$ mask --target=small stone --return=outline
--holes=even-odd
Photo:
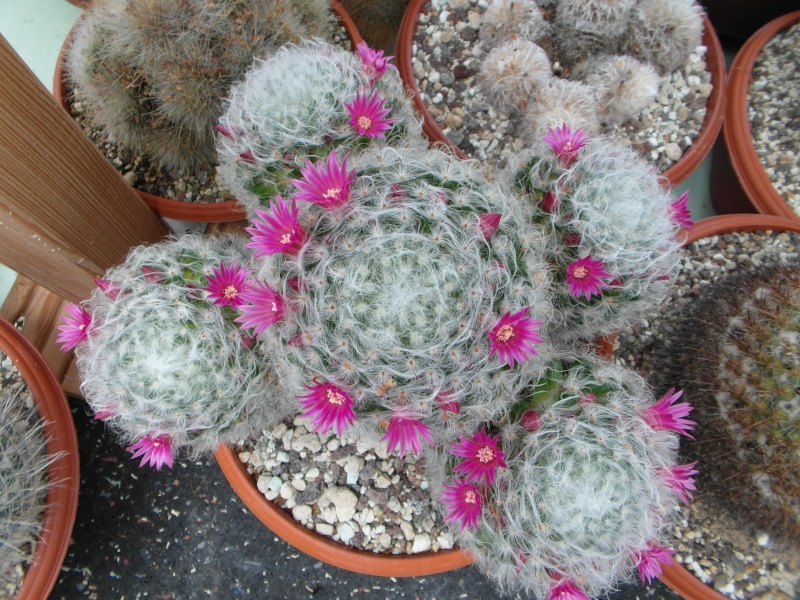
[[[341,522],[349,521],[354,516],[358,499],[354,493],[349,488],[343,487],[331,487],[325,493],[326,498],[329,500],[335,509],[337,518]]]
[[[415,537],[415,532],[413,526],[410,522],[406,521],[402,521],[400,524],[400,528],[402,532],[405,539],[409,541],[413,541]]]
[[[299,504],[292,509],[292,514],[294,519],[299,522],[303,524],[307,523],[311,519],[312,515],[312,509],[309,505]]]
[[[334,532],[334,529],[332,525],[328,523],[318,523],[315,525],[315,529],[319,534],[327,536],[332,536]]]
[[[416,553],[425,552],[430,550],[432,541],[430,535],[427,533],[418,533],[414,538],[412,548],[412,553]]]
[[[668,158],[673,161],[676,161],[680,159],[682,155],[682,151],[680,147],[677,143],[672,142],[666,145],[665,149],[665,153]]]
[[[346,543],[350,541],[355,535],[355,531],[351,524],[347,522],[339,523],[336,528],[336,532],[340,541]]]

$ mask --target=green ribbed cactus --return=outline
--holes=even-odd
[[[85,103],[90,119],[116,142],[136,152],[149,154],[167,171],[182,172],[215,162],[214,126],[223,110],[222,102],[233,83],[241,79],[255,58],[264,58],[281,45],[308,37],[329,35],[331,28],[330,3],[324,0],[108,0],[93,4],[77,25],[68,56],[68,73],[73,84],[76,99]]]
[[[0,487],[0,590],[4,590],[15,565],[29,561],[31,557],[24,549],[27,544],[37,542],[41,522],[40,515],[44,509],[47,490],[47,470],[52,460],[45,452],[45,440],[41,423],[35,409],[26,405],[25,393],[5,389],[0,391]]]
[[[701,296],[665,348],[663,359],[671,367],[665,370],[671,378],[678,377],[687,382],[687,391],[702,409],[703,426],[698,433],[698,455],[708,462],[710,488],[725,496],[751,519],[778,534],[800,541],[800,264],[795,261],[788,264],[775,264],[751,269],[704,288]]]

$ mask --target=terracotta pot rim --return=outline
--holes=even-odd
[[[80,477],[77,438],[72,416],[65,396],[52,370],[41,355],[28,340],[5,319],[0,318],[0,347],[9,357],[22,376],[35,401],[44,428],[47,454],[57,456],[48,469],[49,490],[47,494],[39,541],[24,578],[16,600],[45,600],[55,584],[69,545],[76,514]]]
[[[245,208],[234,199],[216,203],[182,201],[153,195],[133,187],[137,195],[158,215],[162,217],[187,222],[217,223],[238,221],[248,217]],[[77,22],[67,35],[57,58],[52,89],[56,101],[72,116],[68,102],[67,80],[65,71],[66,53],[72,38]],[[339,0],[331,0],[331,6],[339,21],[346,31],[351,44],[355,47],[362,39],[353,20],[346,11]]]
[[[706,115],[697,137],[689,148],[677,162],[661,174],[673,187],[685,181],[704,159],[711,149],[722,127],[727,95],[727,79],[724,57],[719,39],[709,19],[703,14],[704,27],[703,42],[707,49],[705,60],[711,73],[713,89],[707,104]],[[413,70],[411,60],[413,41],[421,12],[429,0],[411,0],[404,15],[397,39],[397,59],[398,69],[405,87],[412,95],[414,106],[423,119],[423,131],[433,143],[441,143],[451,148],[461,159],[467,156],[461,149],[454,145],[431,115],[422,99]]]
[[[759,213],[775,215],[800,220],[800,216],[789,205],[775,188],[761,163],[753,142],[749,120],[747,99],[750,80],[754,64],[766,43],[779,33],[800,20],[800,10],[786,14],[768,23],[755,32],[744,44],[735,57],[730,70],[728,92],[728,101],[723,128],[723,135],[733,168],[749,200]]]
[[[234,450],[229,445],[220,445],[214,454],[221,469],[239,497],[258,519],[276,534],[299,550],[328,564],[357,573],[388,577],[401,577],[431,575],[456,569],[472,564],[472,556],[459,549],[446,550],[409,555],[380,554],[344,546],[305,527],[294,519],[291,514],[265,498],[257,488],[255,482]]]

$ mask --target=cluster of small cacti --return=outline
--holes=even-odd
[[[213,450],[219,442],[235,440],[252,431],[259,431],[263,420],[281,419],[280,398],[270,392],[271,377],[250,337],[236,323],[249,258],[240,237],[205,237],[189,235],[159,244],[134,248],[123,264],[108,271],[85,306],[70,308],[72,318],[63,326],[60,341],[66,348],[75,347],[82,382],[81,391],[98,418],[103,420],[139,455],[156,467],[173,464],[173,450],[182,447],[194,453]]]
[[[676,434],[690,429],[689,407],[671,392],[656,403],[637,376],[587,356],[565,354],[561,347],[579,345],[633,318],[628,305],[651,302],[675,263],[677,222],[687,218],[684,198],[671,205],[655,174],[627,152],[564,126],[551,131],[538,158],[526,158],[502,177],[427,145],[387,57],[362,45],[354,56],[318,40],[284,48],[255,67],[234,91],[218,130],[221,171],[249,208],[252,261],[231,240],[219,256],[173,250],[178,242],[150,249],[111,273],[85,309],[73,307],[73,322],[64,327],[63,340],[76,343],[87,395],[117,402],[95,406],[120,429],[119,397],[136,397],[142,387],[153,393],[135,409],[137,418],[175,396],[182,410],[198,408],[197,394],[204,394],[203,416],[219,415],[208,436],[183,418],[153,432],[196,450],[207,449],[239,425],[250,402],[243,394],[268,382],[270,389],[256,409],[280,418],[299,410],[317,432],[356,432],[403,454],[429,452],[447,519],[461,532],[463,543],[505,585],[557,596],[568,589],[575,599],[613,586],[638,565],[644,580],[657,575],[670,553],[658,543],[678,498],[690,497],[692,468],[675,466]],[[202,393],[159,375],[174,352],[176,363],[207,365]],[[214,382],[229,376],[228,356],[248,355],[245,390],[231,390],[232,409],[222,402]],[[206,329],[217,318],[233,347],[206,352],[223,340]],[[124,342],[114,349],[105,349],[101,322]],[[135,444],[130,448],[152,463],[159,449]],[[108,307],[127,297],[125,313],[108,320]],[[127,348],[146,350],[147,358],[131,364]],[[229,271],[213,270],[213,260],[228,263]],[[201,350],[183,345],[197,334]],[[168,327],[173,344],[157,342]],[[236,298],[236,304],[219,307],[216,300]],[[134,378],[122,395],[118,381]],[[585,529],[575,524],[582,515],[591,525]],[[176,310],[199,315],[176,319]],[[228,329],[235,320],[245,333]],[[163,284],[174,277],[177,290]]]
[[[44,509],[48,486],[47,471],[52,459],[46,453],[43,429],[35,409],[27,406],[24,397],[17,391],[4,390],[0,390],[0,493],[0,590],[6,589],[5,583],[14,566],[31,558],[25,550],[26,545],[36,543],[41,522],[40,515]]]
[[[214,128],[223,109],[222,103],[232,84],[241,79],[255,58],[264,58],[281,45],[308,37],[330,35],[330,3],[322,0],[107,0],[94,3],[77,24],[67,58],[68,71],[76,98],[85,104],[90,118],[116,142],[138,153],[146,153],[166,170],[176,172],[190,171],[215,162]]]
[[[539,140],[548,129],[566,122],[592,133],[598,133],[602,124],[617,125],[636,115],[655,99],[660,85],[659,74],[668,73],[681,65],[701,42],[703,26],[700,7],[692,0],[559,0],[555,3],[538,0],[492,0],[483,14],[480,39],[491,47],[481,66],[481,84],[487,99],[502,113],[518,112],[522,115],[524,134],[528,140]]]
[[[793,261],[755,267],[704,288],[689,313],[665,344],[662,358],[667,376],[678,376],[687,382],[686,394],[702,408],[696,452],[709,462],[706,478],[708,488],[720,494],[751,519],[777,535],[800,541],[800,264]]]

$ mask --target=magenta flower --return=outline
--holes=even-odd
[[[577,246],[581,243],[581,239],[580,235],[574,232],[569,232],[564,235],[564,242],[566,246]]]
[[[541,208],[546,212],[551,213],[555,212],[558,208],[560,204],[558,197],[551,191],[547,191],[544,195],[541,201]]]
[[[230,139],[235,139],[234,131],[230,127],[222,125],[214,125],[214,129],[221,134],[226,137]]]
[[[259,209],[255,210],[256,218],[252,221],[253,226],[245,229],[251,236],[251,242],[245,245],[255,250],[255,256],[260,257],[282,253],[289,255],[297,255],[308,238],[307,233],[299,221],[299,211],[294,203],[289,204],[278,194],[272,201],[270,205],[271,213]]]
[[[659,577],[663,574],[662,564],[670,564],[672,555],[674,554],[674,550],[659,546],[649,546],[646,550],[640,553],[636,558],[640,577],[643,584],[650,584],[653,578]]]
[[[353,409],[354,401],[344,389],[329,383],[316,383],[305,387],[310,393],[299,397],[299,403],[305,409],[302,416],[311,418],[316,432],[325,434],[332,426],[336,429],[337,435],[341,437],[344,431],[348,427],[357,419]]]
[[[62,314],[62,318],[63,324],[58,327],[60,332],[57,338],[57,343],[61,344],[62,351],[66,352],[76,347],[79,343],[88,339],[88,335],[92,320],[90,314],[81,306],[69,303],[64,306],[66,314]]]
[[[366,42],[362,42],[357,45],[357,53],[361,59],[366,72],[371,81],[375,81],[385,72],[387,68],[395,68],[394,65],[388,63],[394,56],[388,56],[384,57],[382,50],[375,51],[367,45]]]
[[[266,284],[262,282],[256,282],[249,285],[240,295],[243,303],[239,308],[241,315],[234,320],[240,323],[242,328],[253,328],[256,337],[260,336],[268,327],[283,318],[285,306],[283,298]]]
[[[377,137],[385,138],[384,132],[390,129],[396,118],[384,118],[392,109],[384,107],[384,99],[378,96],[377,92],[373,92],[369,99],[363,92],[358,92],[355,99],[352,103],[343,103],[350,116],[350,123],[357,132],[370,138]]]
[[[516,362],[522,363],[527,361],[532,356],[537,354],[533,344],[541,344],[543,340],[536,328],[543,323],[528,316],[530,308],[526,307],[514,313],[505,313],[488,333],[491,340],[490,356],[497,354],[501,364],[507,364],[513,368]]]
[[[561,580],[553,582],[548,600],[591,600],[576,584],[568,580],[561,579]]]
[[[222,262],[207,278],[208,284],[205,289],[212,303],[223,306],[228,305],[235,309],[241,306],[244,302],[242,294],[248,287],[247,279],[251,273],[246,269],[238,266],[235,260],[228,266]]]
[[[115,415],[115,412],[109,407],[103,407],[95,413],[93,420],[99,420],[103,421]]]
[[[686,505],[692,501],[692,492],[696,491],[695,483],[692,476],[699,472],[695,469],[697,461],[684,465],[676,465],[666,469],[661,469],[661,475],[664,481]]]
[[[542,423],[541,417],[537,411],[531,409],[524,412],[520,418],[520,424],[526,431],[533,432],[537,431],[541,427]]]
[[[695,439],[687,432],[693,428],[696,423],[684,418],[691,412],[692,408],[689,403],[672,404],[682,396],[683,390],[676,392],[672,388],[654,404],[643,410],[641,414],[642,418],[655,430],[670,430],[675,431],[692,439]]]
[[[441,501],[445,506],[446,513],[443,521],[459,524],[461,533],[467,528],[476,529],[482,512],[483,500],[480,489],[459,479],[450,484],[444,484]]]
[[[573,132],[571,128],[565,123],[556,128],[549,128],[547,133],[543,139],[554,151],[557,158],[563,165],[567,166],[574,162],[577,157],[578,152],[585,146],[589,138],[583,128],[579,128]]]
[[[456,414],[460,414],[460,403],[453,396],[452,392],[448,391],[445,391],[437,395],[435,401],[440,409],[440,410]]]
[[[605,266],[602,260],[595,259],[588,255],[568,265],[567,270],[566,281],[569,285],[569,294],[574,297],[579,297],[583,295],[589,301],[592,295],[601,295],[603,289],[609,286],[603,279],[612,279],[613,275],[605,271]]]
[[[142,272],[147,283],[159,284],[164,282],[164,277],[162,273],[156,269],[152,267],[146,265],[142,267]]]
[[[355,171],[347,172],[347,159],[345,155],[340,166],[334,152],[330,152],[324,165],[321,160],[315,164],[307,159],[305,168],[301,168],[302,179],[294,179],[290,180],[298,189],[291,199],[314,203],[326,209],[334,209],[346,203],[350,195],[350,187],[353,180]]]
[[[116,283],[112,282],[108,280],[98,278],[94,278],[94,282],[107,298],[114,300],[117,298],[121,290],[120,285]]]
[[[251,150],[247,150],[247,151],[240,153],[239,158],[244,162],[251,165],[257,165],[257,160],[254,154]]]
[[[399,410],[393,413],[386,432],[381,440],[387,440],[387,450],[391,452],[399,448],[400,455],[404,456],[406,452],[410,451],[414,454],[420,454],[422,450],[421,440],[423,439],[430,444],[434,444],[430,428],[407,411]]]
[[[451,454],[466,458],[453,469],[457,472],[463,473],[468,483],[476,482],[490,485],[494,484],[496,468],[500,467],[505,468],[506,464],[504,460],[505,453],[498,446],[499,436],[490,436],[483,430],[479,430],[472,439],[461,438],[460,442],[452,444]]]
[[[134,459],[141,455],[142,459],[139,466],[142,467],[147,463],[159,470],[164,465],[171,469],[173,465],[173,459],[170,436],[166,435],[154,436],[148,435],[126,449],[128,451],[135,452],[131,458]]]
[[[687,229],[692,229],[694,225],[689,208],[688,209],[689,192],[686,191],[674,202],[669,207],[670,214],[673,222]]]
[[[487,213],[479,215],[479,227],[484,239],[489,240],[493,237],[498,230],[502,215],[497,213]]]

